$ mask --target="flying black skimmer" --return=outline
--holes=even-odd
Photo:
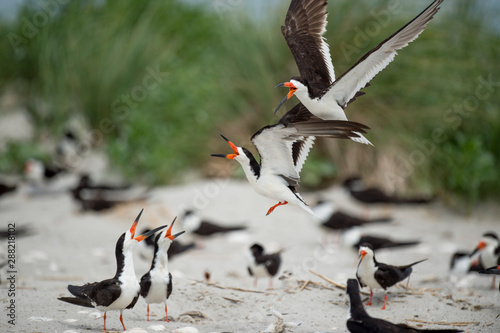
[[[346,324],[349,332],[354,333],[380,332],[387,333],[407,333],[430,332],[440,332],[444,333],[463,332],[459,330],[449,329],[436,329],[438,330],[414,328],[404,324],[394,324],[385,320],[371,317],[366,311],[362,303],[360,295],[358,283],[355,279],[348,279],[347,284],[346,291],[349,297],[350,307],[348,319]]]
[[[479,253],[479,262],[482,267],[486,269],[486,268],[500,265],[500,242],[498,237],[496,233],[492,232],[486,232],[482,237],[476,248],[473,252],[472,255]],[[495,286],[495,275],[493,275],[492,284],[492,290]]]
[[[327,0],[292,0],[286,16],[285,23],[281,30],[294,58],[300,73],[301,77],[292,77],[290,81],[277,85],[288,87],[290,91],[274,112],[288,99],[295,94],[310,112],[320,118],[327,120],[347,120],[344,109],[359,96],[365,94],[359,91],[368,85],[369,81],[392,61],[396,55],[396,51],[403,48],[416,39],[437,12],[443,0],[436,0],[415,18],[399,30],[363,56],[357,63],[336,79],[330,53],[329,47],[322,35],[326,32],[327,16]],[[363,135],[351,139],[354,141],[366,144],[371,144]]]
[[[357,123],[342,121],[326,121],[313,116],[300,102],[282,117],[277,124],[263,127],[252,136],[251,141],[257,149],[260,155],[260,165],[248,149],[236,146],[226,138],[222,136],[230,145],[234,153],[229,155],[213,154],[211,156],[233,159],[239,162],[243,169],[249,182],[256,192],[266,197],[278,200],[280,202],[268,209],[267,216],[278,206],[290,203],[297,205],[308,212],[315,215],[297,192],[300,179],[299,174],[316,137],[321,136],[333,138],[349,138],[358,135],[353,132],[366,133],[367,126]]]
[[[380,189],[372,187],[367,187],[361,179],[357,177],[352,177],[345,180],[343,184],[343,188],[347,190],[353,198],[364,204],[424,204],[428,203],[432,200],[428,198],[406,198],[394,196],[387,194]]]
[[[173,287],[171,274],[168,270],[168,250],[173,240],[180,235],[184,233],[184,231],[178,233],[173,236],[171,232],[174,225],[175,219],[174,220],[169,228],[163,232],[159,233],[155,238],[154,256],[150,270],[142,276],[140,283],[141,292],[140,293],[147,303],[147,321],[149,321],[149,304],[161,303],[165,303],[165,313],[166,317],[165,321],[169,321],[167,311],[167,306],[166,302],[170,295]]]
[[[250,248],[248,253],[249,265],[247,268],[250,275],[254,277],[254,286],[257,286],[257,282],[258,278],[269,278],[269,287],[272,288],[272,279],[278,272],[281,265],[281,251],[271,254],[266,254],[262,245],[255,243]]]
[[[57,176],[67,171],[67,168],[53,164],[45,164],[41,161],[36,159],[30,158],[25,163],[24,169],[27,179],[31,182],[39,185],[46,181],[52,180]]]
[[[369,244],[364,244],[359,248],[360,261],[357,269],[356,276],[361,286],[370,288],[370,297],[367,305],[371,305],[371,302],[373,294],[373,289],[384,289],[385,293],[383,310],[386,308],[387,298],[387,288],[388,288],[409,277],[412,272],[412,266],[424,261],[428,259],[420,260],[411,264],[402,266],[394,266],[377,262],[373,250]]]
[[[499,266],[495,266],[487,268],[488,269],[480,270],[479,273],[484,274],[491,274],[500,275],[500,264]],[[500,283],[499,285],[499,291],[500,289]]]
[[[345,231],[342,235],[342,243],[346,245],[354,247],[358,250],[362,244],[367,243],[371,245],[374,251],[380,249],[387,248],[402,247],[418,245],[421,242],[416,240],[408,241],[397,241],[393,239],[389,238],[363,234],[359,228],[352,228]]]
[[[124,332],[126,329],[123,320],[122,314],[124,309],[129,309],[133,308],[138,299],[140,291],[140,285],[137,279],[134,268],[132,250],[135,245],[150,235],[166,227],[166,225],[155,229],[145,234],[135,237],[135,230],[142,213],[142,209],[130,229],[121,235],[117,242],[115,251],[117,266],[116,274],[113,278],[80,286],[68,285],[68,289],[75,297],[62,297],[57,299],[62,301],[81,306],[95,308],[104,312],[104,331],[106,331],[106,315],[107,311],[120,310],[120,319]]]
[[[214,234],[221,233],[225,233],[235,231],[240,231],[246,229],[246,227],[242,225],[223,226],[215,223],[211,221],[204,220],[197,215],[193,210],[187,210],[184,214],[181,221],[184,229],[189,232],[201,236],[210,236]]]

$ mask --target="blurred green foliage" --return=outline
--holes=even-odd
[[[105,147],[113,163],[128,177],[152,183],[176,183],[187,170],[202,169],[212,153],[223,152],[227,147],[217,134],[221,131],[237,144],[253,149],[248,141],[253,132],[278,119],[272,111],[286,91],[273,87],[299,73],[279,29],[284,19],[288,2],[263,20],[251,20],[236,8],[222,12],[213,7],[202,8],[175,1],[72,1],[52,12],[48,21],[32,25],[40,7],[25,5],[13,23],[2,22],[0,33],[5,36],[25,36],[31,21],[33,37],[18,40],[14,48],[8,38],[0,39],[0,84],[3,88],[15,81],[25,82],[23,94],[36,124],[40,127],[50,127],[52,133],[60,133],[68,117],[75,113],[84,114],[96,134],[94,145]],[[400,52],[393,63],[373,80],[366,94],[346,109],[349,119],[368,124],[373,129],[367,136],[375,145],[374,160],[378,153],[396,146],[411,152],[421,149],[423,142],[431,142],[434,149],[410,176],[413,185],[446,195],[457,196],[468,202],[500,194],[500,124],[498,112],[500,98],[498,83],[487,98],[477,98],[476,90],[482,79],[500,82],[500,35],[489,24],[495,18],[478,12],[474,2],[458,0],[442,4],[443,9],[416,41]],[[361,56],[417,14],[427,2],[410,3],[394,2],[400,6],[390,13],[387,1],[354,2],[349,0],[330,0],[327,38],[330,45],[337,76],[354,64]],[[338,169],[326,154],[315,151],[304,168],[304,183],[315,186],[337,174]],[[455,105],[465,103],[474,98],[478,99],[471,111],[458,112]],[[433,134],[438,129],[444,133],[445,140],[434,141]],[[370,173],[371,167],[361,163],[356,167],[364,174]],[[296,101],[288,101],[287,108],[291,108]]]

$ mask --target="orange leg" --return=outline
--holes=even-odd
[[[106,312],[105,312],[103,317],[104,319],[104,327],[103,332],[104,332],[108,331],[106,329]]]
[[[126,330],[125,326],[123,322],[122,311],[120,311],[120,320],[123,327],[123,330],[126,331]]]
[[[382,308],[380,309],[384,310],[386,309],[387,297],[387,291],[385,291],[384,304]]]
[[[165,321],[168,322],[169,322],[167,311],[167,305],[165,301],[165,311],[166,317]]]
[[[366,303],[367,306],[371,306],[372,305],[371,300],[372,300],[373,292],[374,291],[370,290],[370,297],[368,303]]]
[[[149,321],[149,304],[147,304],[147,321]]]
[[[284,203],[280,202],[277,204],[271,207],[268,211],[266,215],[266,216],[272,213],[276,207],[280,206],[281,205],[285,205],[289,203],[286,201],[282,202]]]
[[[496,282],[495,284],[496,278],[495,274],[494,276],[493,274],[492,285],[491,289],[495,289],[495,286]]]
[[[273,287],[273,282],[271,277],[269,280],[269,289],[272,289]]]
[[[258,287],[257,286],[257,283],[258,279],[256,278],[254,278],[254,288]]]

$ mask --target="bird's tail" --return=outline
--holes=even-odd
[[[77,297],[61,297],[57,299],[59,300],[76,305],[80,306],[93,308],[94,307],[88,299],[85,299]]]
[[[358,137],[351,137],[350,139],[353,141],[363,144],[374,146],[369,140],[364,137],[361,133],[357,132],[352,132],[358,135],[360,136]]]

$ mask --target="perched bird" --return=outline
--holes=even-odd
[[[426,329],[414,328],[404,324],[394,324],[388,321],[369,316],[364,307],[361,300],[358,283],[355,279],[348,279],[346,291],[349,297],[350,307],[348,319],[346,324],[349,332],[356,333],[409,333],[428,332],[457,333],[463,331],[452,329],[439,329],[435,330],[431,329]]]
[[[491,274],[500,275],[500,264],[499,266],[495,266],[487,268],[488,269],[480,270],[479,273],[484,274]],[[500,289],[500,283],[499,285],[499,291]]]
[[[221,233],[225,233],[234,231],[238,231],[246,229],[246,227],[242,225],[223,226],[215,223],[211,221],[207,221],[202,219],[192,210],[187,210],[184,214],[181,221],[183,226],[185,230],[191,233],[201,236],[210,236],[214,234]]]
[[[130,229],[121,235],[116,244],[115,252],[117,265],[116,273],[114,277],[100,282],[89,283],[81,286],[68,285],[68,289],[75,297],[60,297],[59,300],[81,306],[95,308],[104,312],[104,331],[106,331],[106,312],[113,310],[120,310],[120,319],[124,332],[126,329],[123,320],[122,314],[124,309],[129,309],[133,308],[138,299],[140,290],[140,285],[137,279],[134,268],[132,250],[135,245],[150,235],[166,227],[166,225],[155,229],[145,234],[135,237],[135,231],[143,210],[142,209]]]
[[[420,14],[406,25],[363,56],[357,63],[336,79],[328,45],[322,36],[326,31],[327,17],[327,0],[292,0],[285,19],[285,25],[281,27],[282,33],[292,53],[300,73],[301,77],[292,77],[289,82],[281,83],[277,87],[284,86],[289,88],[289,93],[275,110],[275,113],[285,101],[295,94],[308,110],[317,117],[327,120],[347,120],[344,110],[350,102],[354,101],[357,97],[364,94],[360,90],[368,85],[369,81],[392,61],[396,55],[396,51],[403,48],[416,39],[437,12],[443,0],[436,0]],[[354,141],[366,144],[372,144],[363,136],[351,138]]]
[[[247,268],[250,275],[254,277],[254,285],[256,288],[258,278],[269,278],[269,287],[272,288],[272,278],[278,273],[281,263],[281,251],[271,254],[266,254],[262,245],[255,243],[250,247],[248,255],[249,262],[249,266]]]
[[[360,258],[361,258],[357,269],[356,276],[361,286],[370,288],[370,295],[369,302],[365,305],[371,305],[371,302],[373,294],[373,289],[384,289],[385,293],[383,310],[386,308],[387,298],[387,288],[388,288],[409,277],[412,272],[412,266],[424,261],[428,259],[420,260],[411,264],[402,266],[394,266],[377,262],[373,250],[369,244],[363,244],[359,250]]]
[[[359,250],[359,248],[362,244],[367,243],[371,245],[374,251],[380,249],[387,248],[402,247],[418,245],[421,242],[416,240],[408,241],[397,241],[391,238],[381,237],[376,236],[372,235],[362,234],[359,228],[352,228],[345,231],[342,235],[342,243],[348,246],[351,246]]]
[[[180,235],[184,233],[184,231],[178,233],[174,235],[170,234],[175,222],[175,218],[170,227],[165,231],[158,234],[155,238],[154,256],[150,270],[142,276],[140,283],[140,293],[147,303],[147,321],[149,321],[149,304],[160,303],[165,303],[165,311],[166,317],[165,321],[169,321],[167,311],[167,306],[166,302],[172,291],[172,276],[168,269],[168,250],[173,240]]]
[[[486,268],[500,265],[500,242],[498,237],[495,232],[486,232],[482,237],[476,248],[473,252],[471,256],[479,252],[479,262],[482,267]],[[493,275],[492,284],[492,290],[495,286],[495,275]]]
[[[277,124],[263,127],[252,136],[251,141],[257,149],[260,155],[260,165],[248,149],[236,146],[226,138],[222,136],[229,144],[235,154],[224,155],[220,154],[212,154],[212,156],[233,159],[240,163],[249,182],[256,192],[266,197],[280,201],[268,210],[267,216],[278,206],[290,203],[297,205],[308,212],[314,214],[297,191],[300,179],[299,174],[316,137],[321,136],[335,138],[349,138],[358,135],[353,132],[365,132],[366,127],[362,124],[343,121],[324,121],[314,116],[300,103],[282,117]]]
[[[41,184],[46,181],[53,179],[57,176],[67,171],[64,167],[53,164],[48,165],[39,160],[30,158],[25,163],[24,169],[27,179],[31,182],[37,184]]]
[[[367,187],[361,179],[357,177],[352,177],[345,180],[343,184],[343,188],[347,190],[353,198],[364,204],[424,204],[428,203],[432,200],[428,198],[404,198],[390,195],[377,188],[371,187]]]

